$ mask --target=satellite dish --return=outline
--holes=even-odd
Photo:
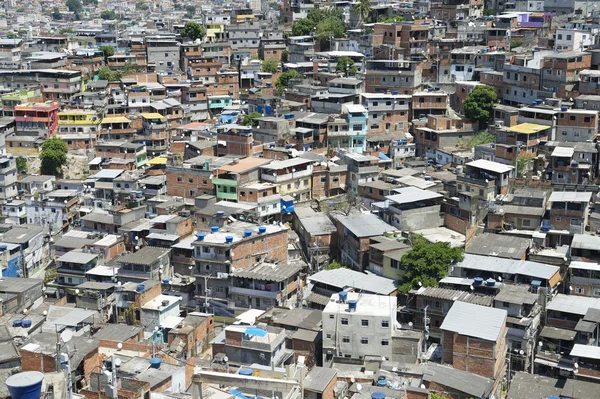
[[[117,345],[118,350],[121,350],[123,348],[123,344],[119,342]]]
[[[359,382],[356,387],[357,392],[360,392],[362,390],[362,386]]]
[[[410,329],[411,328],[413,327],[413,323],[411,322],[408,323]]]
[[[227,356],[224,356],[223,360],[226,364],[227,363],[229,359],[228,358]]]
[[[72,339],[73,335],[73,331],[70,329],[68,328],[64,330],[60,335],[61,340],[65,343],[69,342]]]
[[[116,358],[115,361],[115,367],[120,367],[121,363],[121,359],[120,358]]]
[[[355,383],[355,377],[351,377],[351,383]]]

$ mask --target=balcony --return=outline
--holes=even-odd
[[[219,178],[213,178],[212,181],[213,185],[218,186],[233,187],[237,187],[238,184],[236,180]]]
[[[289,173],[281,174],[274,175],[265,173],[261,174],[261,179],[265,181],[277,183],[309,176],[313,175],[312,174],[312,169],[306,169],[306,170]]]
[[[231,287],[230,292],[235,294],[244,295],[252,297],[256,297],[272,299],[277,299],[279,295],[280,291],[264,291],[255,289],[238,287]]]

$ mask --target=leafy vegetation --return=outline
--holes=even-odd
[[[54,7],[52,15],[52,18],[55,20],[60,20],[62,19],[62,15],[58,7]]]
[[[17,171],[22,173],[27,171],[27,160],[25,157],[21,156],[20,156],[16,158],[16,163]]]
[[[494,134],[490,133],[486,130],[484,130],[479,132],[468,140],[459,140],[457,146],[462,149],[468,150],[474,148],[475,146],[492,143],[496,141],[496,137]]]
[[[283,51],[281,55],[281,62],[286,63],[288,62],[289,58],[289,52],[287,49]]]
[[[48,268],[45,270],[44,283],[47,284],[55,280],[57,275],[57,272],[55,268]]]
[[[293,24],[292,29],[292,34],[296,36],[311,35],[314,31],[317,40],[324,44],[332,38],[339,38],[344,36],[345,32],[345,27],[343,23],[343,15],[341,10],[331,9],[312,9],[305,19],[301,19]]]
[[[325,268],[325,270],[331,270],[343,268],[348,268],[335,260],[334,260],[328,264]]]
[[[245,115],[244,115],[242,123],[245,126],[255,126],[256,122],[255,119],[263,116],[262,115],[262,114],[258,112],[252,112],[252,113]]]
[[[511,50],[522,46],[523,42],[522,40],[511,40],[510,43],[510,48]]]
[[[399,15],[392,17],[382,16],[379,18],[379,22],[384,23],[398,23],[403,22],[405,21],[405,17],[401,15]]]
[[[300,73],[295,70],[290,70],[290,71],[282,73],[277,80],[275,85],[277,89],[282,90],[288,87],[289,83],[290,80],[294,79],[298,79],[304,77]]]
[[[527,153],[519,154],[513,161],[513,166],[516,166],[517,177],[525,177],[529,169],[529,165],[530,165],[533,159],[533,155],[528,152]]]
[[[357,23],[356,27],[360,27],[367,19],[371,11],[371,6],[369,0],[358,0],[360,1],[353,6],[353,10],[357,17]]]
[[[205,35],[205,30],[203,26],[197,22],[187,22],[184,27],[181,31],[181,36],[189,38],[193,41],[198,39],[202,39]]]
[[[109,67],[105,66],[99,69],[97,74],[100,80],[106,80],[110,82],[118,81],[121,79],[122,75],[120,71],[112,71]]]
[[[115,50],[113,46],[100,46],[99,49],[101,52],[102,50],[105,60],[106,63],[109,57],[113,56],[115,54]]]
[[[137,3],[136,1],[135,8],[136,10],[141,11],[148,10],[149,8],[148,4],[145,3],[147,2],[142,1],[138,1]]]
[[[418,287],[420,282],[423,287],[432,287],[437,286],[439,280],[447,276],[449,266],[454,262],[463,260],[463,250],[459,248],[452,248],[448,242],[439,242],[432,244],[427,241],[423,236],[414,234],[411,235],[412,249],[402,257],[400,266],[405,272],[403,278],[400,282],[399,292],[405,294],[412,289]]]
[[[339,58],[336,66],[336,70],[345,73],[346,76],[351,75],[356,75],[357,73],[357,69],[355,65],[355,63],[351,58],[346,56],[343,56]]]
[[[485,85],[478,85],[473,89],[464,102],[464,111],[467,118],[472,121],[479,121],[482,126],[479,127],[486,126],[492,114],[494,104],[496,103],[497,97],[496,93],[493,87]]]
[[[82,3],[81,0],[67,0],[66,3],[67,8],[72,12],[76,14],[79,14],[83,9]]]
[[[278,62],[273,60],[269,60],[267,61],[263,61],[261,65],[261,68],[263,72],[272,73],[276,73],[278,69]]]
[[[101,18],[105,20],[110,20],[117,19],[117,15],[114,11],[110,10],[106,10],[101,12]]]
[[[185,8],[186,12],[185,17],[191,19],[195,15],[196,11],[196,7],[193,5],[186,5]]]
[[[42,145],[42,149],[40,153],[41,164],[40,169],[41,174],[48,175],[60,176],[62,172],[62,167],[67,163],[67,158],[68,148],[63,139],[56,137],[52,137],[44,142]]]
[[[494,15],[494,10],[491,8],[484,8],[483,13],[484,16],[490,16]]]

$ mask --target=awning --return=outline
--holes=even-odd
[[[329,302],[330,298],[326,296],[312,292],[313,293],[310,293],[306,299],[307,302],[315,303],[319,305],[326,306]]]
[[[100,157],[95,157],[95,158],[90,161],[89,161],[88,165],[97,165],[101,164],[102,160],[102,158]]]
[[[146,164],[151,165],[166,165],[167,161],[167,158],[161,157],[157,157],[147,161]]]
[[[512,127],[506,128],[506,131],[517,133],[526,134],[531,134],[546,130],[551,128],[549,126],[530,123],[523,123]]]
[[[381,160],[390,160],[390,159],[387,155],[382,152],[379,152],[379,155],[378,155]]]

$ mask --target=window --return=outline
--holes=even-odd
[[[361,131],[362,129],[362,125],[360,124],[356,124],[352,125],[352,130],[355,131]]]
[[[369,325],[369,321],[364,319],[362,320],[361,321],[361,326],[366,327],[370,326]]]
[[[522,221],[522,225],[525,227],[530,227],[531,223],[531,220],[527,219],[523,219]]]
[[[600,289],[594,289],[593,296],[597,297],[600,296]]]
[[[320,180],[321,183],[325,183],[326,181],[326,177],[321,177]]]
[[[329,339],[331,339],[332,335],[331,334],[327,334],[326,337]]]
[[[188,183],[193,183],[194,182],[193,178],[188,178]]]
[[[389,328],[389,321],[387,320],[382,320],[381,324],[382,328]]]
[[[576,286],[575,289],[575,293],[578,294],[584,294],[584,290],[583,287]]]
[[[382,339],[381,341],[381,345],[384,346],[389,346],[389,340],[387,339]]]
[[[183,180],[183,178],[179,176],[178,175],[177,180],[178,182],[182,182]]]
[[[334,314],[330,314],[329,317],[330,319],[334,319],[335,315]]]
[[[558,34],[558,37],[556,37],[560,40],[562,40],[562,34]]]
[[[344,325],[348,325],[348,319],[346,318],[342,318],[341,320],[341,324]]]
[[[508,308],[510,305],[508,302],[503,302],[503,307]]]
[[[350,341],[350,337],[348,336],[343,336],[342,341],[344,343],[349,343]]]
[[[366,345],[368,344],[368,338],[364,337],[362,337],[361,340],[361,344]]]
[[[566,35],[566,40],[571,40],[572,39],[572,35]]]

